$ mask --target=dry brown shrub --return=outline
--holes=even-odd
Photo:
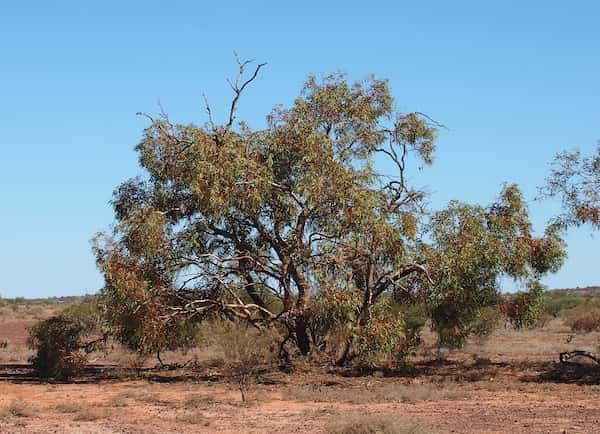
[[[107,400],[93,404],[98,407],[113,408],[118,408],[127,407],[128,405],[127,398],[118,394],[117,395],[110,397],[109,396]]]
[[[74,421],[93,421],[106,418],[110,416],[110,411],[106,408],[107,406],[103,404],[91,404],[76,402],[64,402],[56,405],[52,408],[57,412],[65,414],[74,414]]]

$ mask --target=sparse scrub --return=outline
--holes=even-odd
[[[140,392],[138,393],[134,393],[132,396],[133,399],[139,402],[152,405],[162,405],[166,403],[158,394],[147,392]]]
[[[125,398],[117,396],[108,401],[103,405],[106,407],[125,407],[128,405],[127,402],[126,398]]]

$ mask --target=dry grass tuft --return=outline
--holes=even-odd
[[[95,421],[108,418],[111,414],[109,410],[105,408],[95,407],[88,407],[82,406],[76,414],[73,420],[76,421],[88,422]]]
[[[204,415],[198,412],[194,412],[190,413],[187,413],[180,415],[176,418],[177,422],[180,422],[192,425],[198,425],[209,426],[210,422]]]
[[[116,396],[105,404],[106,407],[124,407],[128,406],[126,398],[118,396]]]
[[[397,384],[382,385],[366,388],[330,387],[326,387],[317,384],[301,386],[290,389],[284,399],[299,401],[326,402],[330,403],[341,402],[353,404],[380,403],[400,402],[405,403],[412,403],[430,401],[453,400],[464,399],[468,397],[468,392],[454,385],[446,385],[440,386],[428,384],[411,384],[407,385]]]
[[[54,410],[60,413],[69,414],[74,414],[73,420],[86,422],[89,421],[94,421],[110,417],[111,413],[107,408],[96,405],[92,406],[82,403],[64,402],[66,403],[60,403],[54,406]]]
[[[61,403],[54,406],[54,410],[60,413],[71,414],[77,413],[81,411],[83,407],[82,406],[81,404],[76,403],[72,403],[68,402],[70,403]]]
[[[2,409],[0,409],[0,417],[23,417],[21,418],[32,417],[36,415],[36,409],[30,404],[19,400],[15,400]]]
[[[186,409],[203,409],[201,410],[207,409],[217,404],[217,402],[210,396],[197,394],[199,395],[193,395],[188,397],[183,403],[183,407]]]
[[[134,397],[135,400],[147,404],[161,405],[165,402],[159,397],[159,395],[152,393],[141,393]]]
[[[354,416],[342,415],[334,417],[326,427],[325,432],[329,434],[426,434],[431,433],[425,427],[420,424],[403,420],[391,415],[381,414],[383,415]]]

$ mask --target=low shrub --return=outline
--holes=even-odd
[[[86,296],[80,301],[70,304],[61,311],[61,316],[79,322],[84,328],[87,333],[99,333],[102,327],[102,312],[100,304],[95,296]]]
[[[225,320],[213,322],[206,334],[208,342],[216,347],[221,356],[222,365],[228,374],[236,378],[241,395],[242,401],[246,402],[246,394],[251,382],[260,372],[273,366],[277,361],[277,353],[279,337],[276,331],[271,329],[259,330],[245,323],[239,323]]]
[[[87,357],[82,350],[84,346],[82,341],[85,331],[85,326],[78,321],[58,315],[39,322],[30,329],[29,346],[37,352],[30,359],[34,369],[41,378],[54,378],[60,380],[65,380],[79,374],[87,362]]]
[[[207,417],[202,414],[198,412],[193,412],[191,413],[186,413],[182,415],[177,416],[176,421],[179,422],[188,424],[193,425],[201,425],[206,427],[210,426],[210,421]]]

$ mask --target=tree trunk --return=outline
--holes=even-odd
[[[336,361],[336,365],[339,366],[344,366],[351,359],[353,339],[351,335],[346,341],[344,345],[344,349],[340,358]]]
[[[297,345],[302,355],[307,356],[310,352],[311,344],[307,328],[307,322],[304,313],[296,318],[295,323],[295,332]]]
[[[312,294],[311,288],[304,274],[299,270],[294,262],[290,261],[289,266],[290,272],[298,290],[298,294],[294,310],[295,324],[295,332],[297,345],[302,355],[307,355],[310,353],[311,343],[308,331],[307,317],[307,313]]]

